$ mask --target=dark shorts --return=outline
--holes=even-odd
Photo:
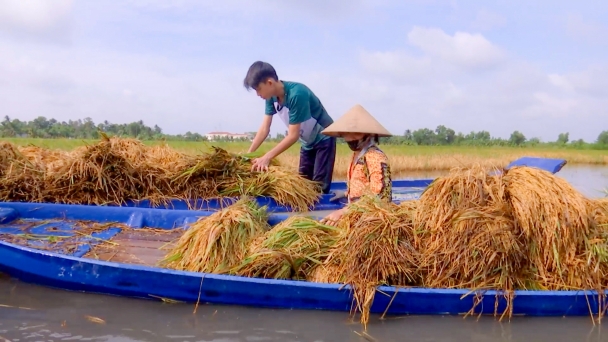
[[[320,142],[310,150],[300,150],[300,154],[299,173],[304,177],[310,180],[316,181],[322,183],[322,190],[323,194],[328,194],[331,186],[333,172],[336,152],[336,138],[331,137]]]

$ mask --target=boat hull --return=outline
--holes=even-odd
[[[349,286],[301,281],[266,279],[177,271],[162,268],[83,258],[83,252],[72,256],[17,245],[2,241],[0,245],[0,270],[23,281],[62,289],[157,300],[161,298],[193,303],[223,304],[273,308],[348,311],[352,309],[353,299]],[[209,212],[134,208],[22,203],[0,203],[0,223],[5,224],[18,218],[39,219],[43,220],[52,218],[124,223],[134,228],[150,226],[166,229],[179,229],[201,216],[209,215]],[[476,298],[466,290],[380,287],[371,308],[371,313],[385,313],[395,315],[454,315],[467,313],[473,306]],[[513,303],[513,314],[536,316],[580,316],[598,312],[598,297],[594,291],[516,291]],[[477,314],[494,314],[496,300],[499,315],[505,310],[507,301],[496,291],[486,291],[473,312]],[[285,219],[285,215],[272,215],[271,223],[275,224]]]
[[[300,281],[264,279],[175,271],[149,267],[98,261],[66,256],[24,248],[0,242],[0,271],[27,282],[68,290],[150,299],[164,298],[183,302],[238,305],[269,308],[347,311],[351,310],[352,298],[350,289],[337,284],[325,284]],[[371,309],[371,313],[385,313],[395,315],[455,315],[467,313],[473,307],[474,296],[462,290],[380,287]],[[597,297],[593,292],[561,291],[517,291],[513,304],[513,314],[535,316],[582,316],[598,310]],[[473,312],[477,314],[493,314],[496,299],[499,315],[506,307],[506,301],[494,291],[486,291],[481,302]]]

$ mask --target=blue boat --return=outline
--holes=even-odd
[[[274,308],[349,311],[354,300],[348,286],[292,280],[280,280],[188,272],[159,268],[154,265],[164,254],[158,247],[180,235],[186,226],[200,217],[211,215],[209,211],[168,210],[143,208],[1,202],[0,207],[0,271],[26,282],[68,290],[159,300],[172,300],[193,303],[223,304]],[[475,294],[465,290],[418,288],[399,289],[394,287],[380,287],[371,308],[372,313],[386,313],[390,315],[456,315],[468,312],[475,301]],[[548,316],[579,316],[599,313],[599,298],[594,291],[517,291],[513,303],[513,315]],[[473,312],[479,314],[493,314],[497,297],[499,314],[506,308],[506,302],[497,291],[486,291]],[[110,239],[116,245],[106,255],[92,254],[91,247]],[[88,220],[105,228],[90,234],[79,233],[84,225],[75,220]],[[25,231],[33,236],[46,238],[33,241],[26,246],[13,243]],[[287,214],[272,214],[268,223],[274,225],[288,218]],[[77,246],[61,245],[62,238],[69,237],[80,239]],[[143,227],[155,227],[165,233],[159,234]],[[53,250],[46,249],[49,243],[56,243],[58,247]]]
[[[217,210],[230,204],[237,200],[237,198],[220,198],[222,199],[198,200],[185,201],[183,200],[172,200],[167,203],[154,205],[153,203],[147,200],[137,201],[129,201],[122,206],[131,207],[152,208],[185,210],[193,209],[198,210]],[[435,179],[392,180],[393,200],[396,204],[406,200],[417,199],[422,193]],[[552,173],[556,173],[560,171],[566,163],[566,160],[534,157],[524,157],[511,162],[506,169],[516,166],[526,166],[539,168]],[[347,203],[345,199],[335,201],[331,201],[333,194],[322,195],[316,204],[309,210],[314,211],[329,211],[338,210],[344,207]],[[256,198],[259,205],[267,206],[270,212],[290,212],[294,211],[291,207],[278,204],[274,199],[267,197],[260,197]],[[343,181],[341,182],[332,182],[331,191],[346,190],[348,185]]]

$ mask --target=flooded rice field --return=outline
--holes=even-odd
[[[233,306],[201,305],[195,310],[194,305],[153,301],[65,291],[28,284],[4,276],[0,278],[0,341],[110,341],[115,342],[138,341],[211,341],[215,342],[258,341],[419,341],[427,342],[502,341],[608,341],[608,332],[603,332],[605,322],[594,325],[589,317],[515,317],[509,321],[500,322],[492,317],[420,316],[392,317],[380,320],[378,316],[372,316],[368,330],[369,336],[361,336],[361,327],[357,321],[352,322],[347,312],[331,312],[259,309]],[[576,188],[588,197],[602,197],[602,190],[608,189],[608,167],[585,167],[567,165],[558,175],[566,179]],[[419,173],[395,176],[395,178],[434,178],[442,173]]]

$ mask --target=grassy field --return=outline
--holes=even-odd
[[[530,156],[566,159],[569,164],[585,164],[608,165],[608,156],[606,151],[596,150],[580,150],[553,148],[521,148],[497,147],[427,146],[381,145],[381,147],[389,157],[391,169],[394,174],[425,171],[444,171],[454,167],[465,167],[477,164],[485,166],[504,166],[514,160],[524,156]],[[220,147],[235,153],[246,152],[249,142],[198,142],[170,141],[169,145],[177,150],[187,153],[196,153],[209,151],[212,145]],[[94,144],[97,140],[59,139],[37,139],[5,138],[4,141],[9,141],[20,146],[32,144],[40,147],[65,150],[70,150],[85,144]],[[351,158],[351,152],[345,144],[339,142],[334,175],[338,178],[344,178]],[[297,168],[299,160],[299,144],[296,144],[277,159],[284,165]],[[265,152],[272,148],[276,143],[266,142],[260,148],[259,152]],[[163,144],[157,141],[144,141],[148,145]]]

